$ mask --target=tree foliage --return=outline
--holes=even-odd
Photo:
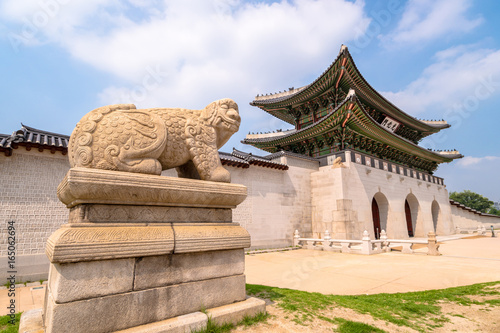
[[[490,208],[493,208],[494,203],[487,198],[481,195],[474,192],[467,190],[460,192],[450,192],[449,198],[471,208],[484,213],[487,213]]]
[[[489,214],[496,215],[500,216],[500,210],[495,208],[496,207],[491,207],[488,212]]]

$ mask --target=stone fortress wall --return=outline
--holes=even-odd
[[[380,203],[381,215],[385,215],[388,237],[408,238],[404,212],[405,197],[413,208],[418,207],[415,217],[415,237],[423,237],[433,226],[433,210],[438,204],[437,235],[452,234],[457,226],[463,229],[476,229],[480,222],[488,228],[492,225],[500,225],[500,218],[485,214],[481,215],[450,204],[445,186],[346,161],[345,167],[319,166],[319,162],[295,156],[281,156],[272,161],[288,165],[288,171],[253,165],[243,168],[224,166],[230,171],[233,183],[242,184],[248,187],[248,198],[233,211],[233,219],[249,231],[252,238],[252,248],[259,249],[292,246],[293,231],[298,230],[303,237],[322,237],[325,230],[329,230],[332,238],[360,238],[363,230],[368,230],[373,236],[373,227],[371,217],[371,200],[375,197]],[[20,272],[19,278],[33,281],[47,277],[48,261],[45,254],[45,242],[50,235],[68,220],[68,210],[57,198],[55,190],[69,169],[68,157],[59,152],[51,153],[48,149],[41,152],[35,149],[28,151],[23,147],[18,147],[11,156],[0,155],[0,180],[2,187],[0,218],[1,222],[0,255],[0,265],[7,268],[7,221],[15,220],[17,249],[16,262]],[[176,176],[175,170],[168,170],[163,175]]]
[[[372,199],[376,199],[380,212],[380,219],[381,229],[386,231],[389,238],[408,238],[408,232],[405,213],[405,199],[410,205],[415,237],[425,237],[429,231],[436,231],[438,235],[452,234],[454,230],[447,189],[440,181],[435,183],[425,180],[423,176],[415,178],[399,173],[397,169],[372,167],[359,163],[354,163],[351,158],[352,151],[346,151],[343,166],[334,168],[330,165],[322,166],[317,173],[312,174],[313,202],[313,221],[314,229],[318,231],[313,237],[321,237],[324,231],[328,230],[332,238],[343,239],[361,239],[363,231],[367,230],[373,240],[374,232],[372,213]]]

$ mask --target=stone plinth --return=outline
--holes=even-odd
[[[159,326],[153,323],[183,323],[192,324],[185,315],[197,319],[197,312],[203,309],[216,309],[227,306],[229,310],[224,316],[230,318],[233,310],[236,317],[263,311],[263,303],[245,301],[244,248],[250,247],[250,237],[247,231],[232,221],[231,210],[246,198],[246,188],[242,185],[93,169],[72,168],[58,188],[58,196],[71,210],[68,223],[52,234],[47,243],[46,253],[51,263],[43,320],[46,333],[56,332],[89,333],[142,330],[147,325]]]

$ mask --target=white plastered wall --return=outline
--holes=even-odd
[[[287,247],[292,245],[294,231],[298,229],[301,235],[308,237],[312,236],[311,205],[311,189],[310,174],[318,169],[318,162],[287,156],[283,156],[273,161],[289,165],[289,170],[281,170],[252,165],[248,168],[243,168],[224,166],[231,174],[231,183],[246,185],[248,195],[244,202],[239,205],[233,211],[233,221],[239,223],[251,234],[251,249],[261,249]],[[176,176],[175,170],[166,170],[161,175],[170,176]]]
[[[496,217],[496,216],[481,215],[477,213],[471,212],[471,211],[455,205],[451,205],[451,212],[453,221],[455,228],[458,228],[466,230],[476,229],[479,226],[483,226],[488,229],[492,226],[493,224],[494,228],[500,227],[500,216]]]
[[[49,236],[63,224],[67,222],[69,210],[58,200],[56,193],[57,187],[69,169],[69,163],[67,157],[58,152],[53,154],[46,150],[40,152],[34,149],[27,151],[22,147],[14,150],[12,156],[0,155],[0,233],[0,263],[1,267],[7,267],[7,253],[8,245],[7,222],[14,221],[16,232],[16,268],[19,280],[37,280],[43,278],[48,270],[48,260],[45,255],[45,243]],[[6,273],[6,269],[0,275],[2,279]]]
[[[245,169],[233,167],[225,167],[231,172],[232,182],[245,185],[248,189],[248,198],[233,211],[233,221],[239,223],[248,230],[252,238],[251,247],[255,249],[260,249],[292,246],[293,231],[298,230],[302,235],[311,236],[312,227],[311,222],[311,200],[310,173],[318,169],[318,162],[303,160],[292,157],[284,157],[276,162],[286,163],[289,167],[287,171],[255,166]]]

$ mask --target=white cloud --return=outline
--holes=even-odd
[[[500,161],[500,157],[496,156],[475,157],[470,156],[466,156],[458,161],[457,164],[462,167],[466,168],[469,167],[480,166],[484,163],[499,161]]]
[[[453,114],[465,118],[477,109],[480,102],[500,92],[500,50],[482,49],[472,46],[461,45],[436,53],[435,62],[426,68],[418,78],[403,89],[397,92],[382,92],[382,94],[400,108],[414,115],[432,109],[433,113],[447,119]]]
[[[102,103],[133,102],[139,107],[163,106],[201,108],[215,99],[226,97],[234,98],[240,105],[243,121],[251,118],[253,124],[260,123],[261,129],[246,123],[242,125],[242,132],[272,130],[283,126],[262,111],[247,104],[258,93],[276,92],[294,85],[298,86],[309,83],[300,81],[315,71],[319,75],[336,57],[341,44],[355,39],[366,30],[370,20],[365,14],[363,1],[329,0],[304,0],[269,2],[228,0],[207,1],[203,0],[180,1],[172,0],[130,0],[126,2],[115,0],[72,1],[67,0],[41,0],[63,2],[47,24],[40,26],[30,41],[59,44],[75,58],[119,78],[123,83],[104,89],[99,96]],[[16,0],[3,2],[1,15],[7,16],[20,33],[26,17],[30,18],[41,10],[37,1],[28,1],[30,7]],[[151,69],[163,73],[158,81],[151,77]]]
[[[150,1],[129,0],[126,6],[116,0],[71,1],[65,0],[19,1],[11,0],[3,2],[0,15],[17,22],[20,36],[27,21],[31,21],[40,13],[50,16],[48,23],[36,26],[37,30],[32,39],[59,43],[75,57],[98,68],[128,80],[136,80],[142,78],[145,67],[160,65],[172,75],[190,73],[190,68],[206,70],[211,67],[217,72],[211,78],[217,80],[221,69],[227,68],[231,72],[251,73],[256,77],[269,75],[288,74],[292,65],[299,75],[304,75],[304,69],[320,60],[333,60],[341,44],[358,36],[370,22],[363,12],[363,3],[359,1],[354,3],[342,0],[300,0],[269,3],[261,2],[245,2],[232,0]],[[40,3],[54,3],[49,11]]]
[[[500,169],[500,156],[485,156],[481,157],[465,157],[458,161],[448,164],[441,164],[436,175],[444,178],[448,192],[455,191],[460,192],[464,190],[470,190],[480,194],[494,201],[500,201],[500,191],[498,186],[500,179],[498,173]]]
[[[469,32],[483,22],[482,17],[472,18],[468,18],[467,11],[471,8],[472,1],[468,0],[410,0],[407,5],[397,26],[394,31],[381,39],[389,45],[398,44],[419,43],[438,39],[450,35],[456,35]]]

